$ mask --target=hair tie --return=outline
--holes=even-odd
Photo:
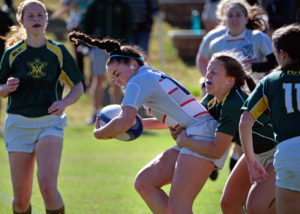
[[[117,57],[130,58],[136,59],[142,61],[143,61],[143,57],[135,57],[129,56],[121,55],[113,54],[115,55],[111,55],[110,58]]]
[[[233,5],[232,3],[232,6],[236,6],[240,8],[242,12],[245,16],[246,17],[248,17],[248,11],[247,10],[242,4],[238,3],[234,3]]]

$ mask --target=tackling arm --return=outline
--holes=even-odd
[[[181,148],[182,147],[188,148],[188,149],[206,157],[211,158],[217,159],[221,158],[226,151],[228,147],[232,141],[233,137],[227,134],[219,132],[216,132],[215,138],[213,142],[209,141],[197,140],[187,137],[186,132],[184,129],[177,137],[176,141],[178,146]]]

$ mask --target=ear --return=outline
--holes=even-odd
[[[283,58],[281,59],[285,59],[284,60],[288,58],[288,54],[284,51],[282,49],[279,51],[279,55]]]
[[[139,66],[136,60],[131,60],[129,64],[130,65],[130,69],[135,70],[137,70],[135,69],[139,67]]]
[[[228,77],[227,81],[230,86],[233,87],[235,84],[235,78],[233,77]]]

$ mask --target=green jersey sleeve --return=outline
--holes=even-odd
[[[265,79],[262,79],[258,84],[254,90],[247,99],[244,104],[242,108],[242,110],[246,110],[250,112],[256,120],[265,112],[268,107],[268,100],[263,91],[265,83]]]
[[[0,84],[5,84],[7,80],[11,74],[11,70],[9,64],[9,51],[6,50],[3,55],[2,60],[1,58],[0,69]]]

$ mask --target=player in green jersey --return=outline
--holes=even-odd
[[[300,166],[299,168],[300,158],[299,154],[300,146],[300,128],[299,124],[300,118],[300,42],[300,27],[296,25],[290,25],[277,29],[272,36],[274,53],[279,64],[279,68],[268,76],[262,79],[247,100],[243,108],[245,110],[241,118],[240,127],[241,139],[245,149],[244,149],[248,165],[251,181],[258,183],[262,182],[269,177],[269,173],[258,163],[253,154],[252,143],[252,136],[248,134],[252,125],[263,112],[269,111],[276,139],[278,143],[274,159],[274,165],[276,172],[276,212],[280,214],[283,213],[300,213]]]
[[[1,61],[0,68],[0,97],[8,97],[7,114],[4,130],[4,140],[9,159],[14,197],[12,204],[13,212],[29,214],[31,211],[30,199],[32,190],[34,166],[36,160],[38,169],[37,174],[40,189],[46,209],[46,213],[59,214],[64,213],[64,204],[61,196],[57,188],[57,181],[63,143],[64,126],[66,126],[66,118],[64,111],[66,107],[76,102],[83,92],[83,87],[81,81],[81,74],[78,67],[73,58],[64,46],[45,37],[45,29],[47,25],[48,16],[44,4],[37,0],[25,0],[18,6],[17,19],[21,26],[18,32],[11,37],[8,41],[8,46]],[[69,93],[62,99],[63,88],[65,84],[69,85],[71,89]]]
[[[217,157],[222,154],[229,146],[232,141],[240,144],[238,129],[241,112],[241,108],[248,95],[242,88],[246,84],[251,91],[255,88],[255,83],[251,77],[247,75],[243,66],[232,54],[223,52],[214,54],[209,64],[206,79],[207,94],[203,99],[202,104],[207,107],[212,116],[217,119],[218,123],[215,133],[215,139],[213,143],[193,139],[187,136],[184,130],[176,137],[178,147],[185,147],[206,157]],[[266,185],[251,185],[244,155],[240,158],[227,181],[221,201],[221,205],[223,213],[242,213],[243,207],[247,201],[247,207],[251,213],[257,213],[258,210],[272,213],[276,207],[271,203],[274,198],[274,186],[275,174],[272,165],[275,143],[273,137],[273,132],[272,127],[268,124],[269,118],[264,114],[253,127],[253,131],[249,130],[253,135],[255,152],[262,162],[271,176],[267,179]]]

